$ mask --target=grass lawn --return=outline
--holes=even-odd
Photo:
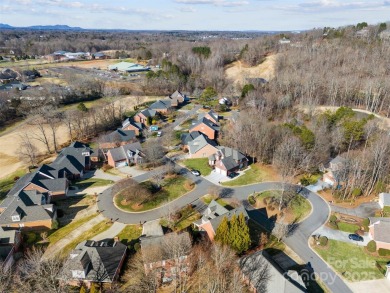
[[[211,195],[206,195],[201,198],[201,199],[205,204],[209,205],[212,200],[216,198],[215,197]],[[229,210],[229,209],[233,209],[229,204],[229,203],[224,200],[220,198],[216,200],[217,202],[218,203]]]
[[[223,186],[236,186],[252,184],[261,182],[274,179],[261,164],[252,164],[249,169],[244,172],[244,174],[237,178],[229,181],[225,182],[222,183]]]
[[[174,227],[175,230],[178,231],[182,230],[188,227],[194,222],[201,218],[201,214],[199,212],[195,211],[188,215],[189,216],[184,217],[177,222]]]
[[[359,231],[360,227],[359,225],[343,222],[342,223],[341,221],[337,223],[338,229],[341,231],[352,233],[355,233],[358,229]]]
[[[379,257],[371,255],[366,252],[365,248],[357,245],[329,239],[327,247],[314,246],[315,251],[329,264],[339,273],[345,278],[350,281],[357,281],[377,279],[383,278],[386,271],[386,264],[390,259],[390,258]]]
[[[48,239],[51,245],[57,242],[66,236],[71,232],[90,220],[97,216],[97,213],[90,215],[82,218],[78,220],[73,221],[65,226],[58,229],[48,236]]]
[[[163,204],[173,200],[185,194],[190,190],[185,187],[187,179],[183,176],[178,176],[164,179],[161,185],[161,189],[155,193],[138,208],[134,210],[133,206],[137,204],[137,202],[129,202],[126,204],[122,204],[123,197],[120,192],[115,196],[114,200],[116,205],[121,209],[128,211],[144,211],[159,207]],[[151,185],[151,181],[146,181],[139,184],[141,184],[147,187]]]
[[[77,186],[79,189],[83,189],[91,187],[96,187],[105,186],[115,183],[111,180],[108,180],[96,178],[90,178],[84,180],[78,181],[73,185]]]
[[[97,224],[88,231],[87,231],[71,242],[63,248],[59,256],[61,258],[66,258],[72,249],[74,249],[80,242],[91,239],[97,235],[105,231],[111,227],[114,224],[105,220]]]
[[[131,243],[136,242],[141,235],[142,233],[142,228],[138,225],[128,225],[116,236],[118,236],[120,241],[126,245],[130,245]]]
[[[15,182],[15,178],[24,176],[26,173],[26,171],[22,169],[19,170],[4,178],[0,180],[0,203],[3,200],[11,188],[14,186]]]
[[[184,161],[183,162],[186,167],[190,169],[194,169],[199,171],[202,174],[200,175],[206,176],[210,174],[212,170],[208,163],[208,158],[198,158],[196,159],[188,159]]]

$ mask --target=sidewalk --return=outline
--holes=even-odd
[[[106,239],[110,239],[113,238],[121,232],[127,225],[122,223],[117,222],[113,222],[115,223],[107,230],[99,234],[92,238],[92,240],[98,241]]]

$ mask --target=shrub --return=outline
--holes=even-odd
[[[380,256],[390,256],[390,251],[389,249],[379,248],[378,253]]]
[[[51,228],[55,230],[59,228],[59,224],[57,220],[54,220],[52,223],[52,227]]]
[[[140,250],[141,246],[139,242],[137,242],[134,246],[134,250],[137,252]]]
[[[336,223],[337,220],[337,216],[333,214],[333,215],[330,216],[329,222],[330,222],[333,223],[331,222]]]
[[[256,199],[255,201],[254,195],[253,197],[252,195],[248,197],[248,201],[251,205],[255,205],[256,203]]]
[[[362,190],[359,188],[355,188],[352,192],[352,196],[355,197],[361,196],[362,194]]]
[[[376,242],[374,240],[370,240],[372,241],[369,241],[366,247],[369,252],[376,252]]]
[[[15,176],[13,179],[14,182],[18,181],[20,178],[19,176]]]
[[[305,175],[300,179],[300,183],[304,186],[306,186],[314,184],[317,182],[317,179],[314,177],[310,175]]]
[[[328,238],[326,236],[322,236],[319,238],[319,242],[321,246],[326,246],[328,242]]]
[[[338,230],[338,226],[336,222],[329,222],[329,226],[333,229]]]

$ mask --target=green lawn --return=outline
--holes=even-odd
[[[22,169],[19,170],[6,177],[2,179],[0,179],[0,202],[3,200],[9,191],[14,185],[15,184],[15,180],[13,179],[19,178],[25,175],[26,173],[26,171]]]
[[[83,189],[91,187],[96,187],[105,186],[115,183],[111,180],[109,180],[94,178],[90,178],[88,179],[87,179],[75,182],[75,184],[73,184],[79,188],[79,189]]]
[[[388,258],[373,256],[365,252],[365,248],[357,245],[329,239],[327,247],[315,246],[314,248],[317,253],[340,274],[350,281],[357,281],[377,279],[383,278],[386,271],[386,264],[390,259]]]
[[[342,231],[351,233],[355,233],[356,231],[360,229],[360,227],[359,225],[343,222],[338,222],[337,225],[339,230]]]
[[[185,188],[185,184],[187,179],[183,176],[178,176],[176,177],[168,178],[164,179],[161,185],[161,189],[157,192],[152,195],[149,199],[142,203],[139,209],[134,209],[132,206],[137,202],[130,202],[126,205],[122,204],[123,198],[121,193],[116,194],[114,199],[117,206],[121,209],[128,211],[144,211],[156,208],[183,195],[189,191]],[[141,183],[143,185],[147,187],[151,185],[151,181],[146,181]]]
[[[52,234],[48,236],[48,239],[51,245],[57,242],[66,236],[71,232],[90,220],[97,216],[96,212],[95,214],[90,215],[82,218],[78,220],[73,221],[65,226],[60,228],[52,233]]]
[[[390,206],[385,206],[383,209],[383,211],[385,215],[386,216],[390,216]]]
[[[97,235],[109,229],[113,224],[113,223],[108,222],[104,219],[103,221],[97,224],[88,231],[85,232],[77,238],[72,241],[62,249],[60,254],[59,255],[60,259],[61,258],[69,257],[68,256],[71,250],[75,248],[80,242],[91,239]]]
[[[130,245],[131,243],[136,242],[141,235],[142,233],[142,228],[138,225],[128,225],[116,236],[118,236],[120,241],[126,245]]]
[[[244,172],[244,174],[237,178],[229,181],[225,182],[222,183],[223,186],[238,186],[252,184],[261,182],[273,179],[260,164],[252,164],[249,169]]]
[[[300,195],[299,195],[291,202],[290,207],[294,215],[294,218],[300,220],[304,218],[311,212],[311,207],[312,209],[310,202]]]
[[[184,161],[183,162],[186,167],[190,169],[194,169],[199,171],[202,174],[200,175],[206,176],[210,174],[212,170],[208,163],[208,158],[198,158],[196,159],[188,159]]]

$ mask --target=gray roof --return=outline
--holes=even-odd
[[[291,271],[285,272],[281,268],[265,250],[261,250],[240,259],[239,262],[240,268],[243,274],[247,277],[251,284],[256,288],[257,292],[268,292],[289,293],[308,292],[301,278],[295,273],[294,275]],[[264,276],[268,277],[265,281]]]
[[[162,227],[160,224],[160,220],[158,219],[156,220],[154,220],[146,222],[143,225],[142,235],[147,237],[154,236],[162,236],[164,235]]]
[[[208,119],[204,117],[194,122],[193,123],[190,129],[190,130],[197,126],[201,124],[204,124],[215,131],[219,131],[220,129],[220,127]]]
[[[71,270],[85,271],[85,278],[82,280],[87,280],[99,282],[112,282],[118,273],[122,261],[126,254],[127,247],[120,242],[116,242],[112,239],[107,239],[100,241],[95,241],[89,240],[79,243],[71,253],[64,266],[64,269],[62,277],[66,279],[73,279],[72,277]]]
[[[209,112],[205,113],[204,112],[199,114],[198,116],[198,120],[202,119],[203,118],[208,114],[212,117],[218,122],[219,118],[218,112],[217,114],[214,110],[210,110]]]
[[[132,118],[128,118],[122,122],[122,128],[126,128],[127,126],[132,125],[139,129],[140,130],[144,129],[143,128],[142,123],[136,122],[131,119]]]
[[[171,108],[171,101],[169,100],[158,100],[149,106],[150,109],[159,110],[163,109],[167,109]]]
[[[239,151],[229,147],[219,146],[218,147],[219,151],[220,151],[226,159],[226,157],[230,157],[233,159],[237,161],[240,161],[246,158],[245,155],[240,152]]]
[[[228,147],[218,146],[218,150],[217,153],[210,156],[209,157],[210,160],[217,160],[218,157],[221,157],[220,163],[224,166],[226,170],[231,170],[239,166],[239,164],[243,161],[247,160],[247,158],[240,152],[234,149]]]
[[[116,129],[116,130],[102,137],[102,141],[107,142],[117,142],[115,141],[124,142],[130,141],[130,140],[135,138],[136,137],[135,132],[134,130],[128,130]]]
[[[124,160],[132,158],[136,160],[139,158],[143,158],[144,156],[141,145],[139,142],[134,142],[136,143],[127,144],[117,148],[110,149],[109,151],[112,157],[115,162]]]
[[[181,134],[181,141],[183,145],[188,145],[189,142],[194,140],[196,138],[201,135],[204,135],[201,132],[197,131],[192,131],[194,132],[186,133]]]
[[[212,200],[208,206],[204,211],[202,215],[202,218],[195,222],[195,224],[199,226],[200,225],[210,220],[220,216],[228,213],[229,211],[224,207],[214,200]]]
[[[226,216],[229,221],[233,216],[234,215],[239,216],[241,213],[244,214],[245,218],[249,218],[248,214],[246,210],[243,206],[239,206],[239,207],[221,215],[212,219],[210,219],[210,222],[215,232],[223,219]]]
[[[203,135],[203,134],[198,136],[195,139],[189,142],[188,141],[188,146],[190,154],[194,154],[196,153],[205,147],[205,146],[210,145],[214,147],[217,147],[217,145],[214,141],[207,138],[207,136]]]
[[[11,196],[12,200],[9,203],[7,207],[0,216],[0,225],[5,225],[13,223],[24,223],[45,220],[49,220],[53,218],[53,212],[54,208],[52,204],[47,205],[33,204],[27,202],[27,205],[21,197],[17,196]],[[20,217],[20,221],[12,221],[12,215],[16,215],[18,213]]]
[[[155,116],[157,112],[155,110],[148,108],[143,110],[139,113],[141,113],[146,117],[153,117]]]
[[[379,196],[380,201],[382,202],[384,206],[390,206],[390,193],[380,193]]]
[[[330,161],[330,163],[335,164],[341,164],[345,162],[346,160],[346,159],[340,156],[338,156],[334,158]]]
[[[374,229],[374,235],[373,240],[381,242],[390,243],[390,219],[383,218],[379,218],[380,219],[378,220],[374,220],[378,218],[369,218],[373,229]]]

